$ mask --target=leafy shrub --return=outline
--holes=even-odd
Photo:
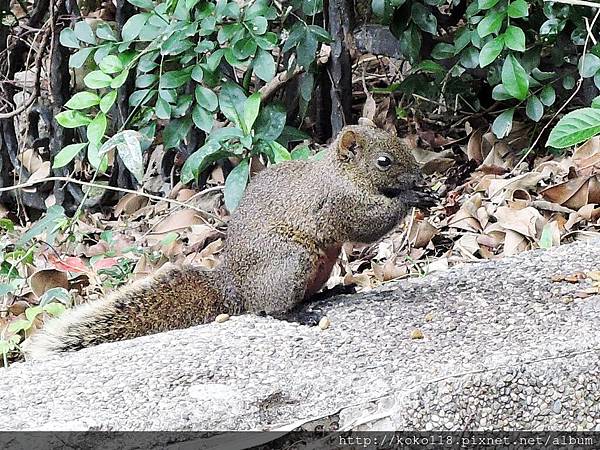
[[[402,53],[414,65],[411,74],[395,88],[410,93],[426,94],[431,98],[444,97],[449,106],[457,102],[466,109],[481,110],[489,105],[481,105],[487,100],[475,86],[477,80],[483,79],[491,89],[491,99],[501,103],[492,126],[493,132],[499,137],[507,136],[511,129],[516,112],[523,112],[532,121],[539,122],[550,108],[556,105],[557,97],[565,98],[571,94],[576,85],[576,78],[593,78],[593,82],[600,87],[600,45],[589,46],[587,54],[583,55],[586,32],[584,18],[593,16],[591,8],[534,0],[482,0],[468,1],[424,0],[372,0],[373,10],[387,23],[399,39]],[[425,40],[434,44],[430,53],[421,50]],[[455,18],[452,13],[458,10],[460,14]]]
[[[248,179],[250,156],[263,155],[272,163],[292,158],[287,149],[277,141],[286,127],[286,110],[275,101],[264,105],[258,88],[261,83],[271,81],[279,71],[293,71],[300,66],[307,73],[300,82],[304,102],[310,100],[316,53],[320,43],[329,41],[329,34],[315,21],[323,6],[320,0],[298,0],[284,10],[277,10],[275,1],[257,0],[240,5],[235,1],[165,0],[127,0],[140,11],[128,19],[119,35],[111,24],[101,21],[90,23],[84,20],[60,32],[61,45],[77,50],[70,58],[70,67],[87,71],[83,81],[87,90],[75,94],[65,105],[67,110],[55,117],[61,126],[80,129],[83,142],[66,146],[54,159],[53,167],[64,167],[85,150],[89,163],[99,171],[108,170],[107,151],[116,150],[126,167],[140,181],[143,175],[142,152],[160,135],[165,150],[179,148],[194,126],[207,134],[205,144],[188,158],[181,172],[181,180],[187,184],[218,159],[233,157],[241,160],[228,177],[225,189],[226,206],[231,210],[237,205]],[[135,89],[129,97],[130,114],[119,128],[115,130],[116,104],[120,89],[131,77],[135,78]],[[215,128],[215,118],[226,119],[228,127]],[[157,127],[157,118],[165,128]]]

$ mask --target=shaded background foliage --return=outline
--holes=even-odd
[[[345,246],[327,287],[353,284],[366,288],[398,277],[421,275],[466,260],[493,258],[596,234],[600,224],[600,138],[600,100],[596,97],[600,80],[600,46],[597,39],[598,8],[537,0],[297,0],[282,3],[270,1],[130,0],[0,0],[0,349],[5,360],[18,354],[18,345],[45,317],[58,314],[66,307],[154,271],[168,260],[213,267],[217,263],[227,217],[237,204],[250,177],[265,166],[291,159],[319,158],[321,145],[327,142],[345,125],[365,116],[381,127],[405,135],[442,201],[427,219],[414,210],[404,227],[372,247]],[[568,147],[586,142],[572,152]]]

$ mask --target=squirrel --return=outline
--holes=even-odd
[[[127,339],[209,322],[222,313],[233,315],[245,312],[264,314],[280,319],[321,289],[327,280],[344,243],[350,242],[371,243],[377,241],[394,228],[412,207],[430,207],[436,202],[434,196],[425,185],[420,169],[407,144],[396,136],[364,123],[343,128],[322,159],[288,161],[270,166],[253,177],[239,205],[231,215],[221,263],[213,270],[189,266],[171,266],[114,293],[103,299],[81,305],[50,321],[31,338],[24,351],[28,358],[42,358],[50,354],[92,346],[100,343]]]

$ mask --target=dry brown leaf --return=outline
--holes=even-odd
[[[600,153],[600,136],[595,136],[584,143],[580,146],[574,150],[572,158],[577,164],[580,161],[585,160]]]
[[[115,217],[119,217],[123,213],[130,215],[137,211],[148,204],[148,198],[143,196],[131,193],[126,193],[119,201],[115,207],[114,212]]]
[[[489,184],[488,191],[488,196],[497,203],[509,198],[514,199],[513,193],[516,191],[523,191],[526,195],[528,190],[534,190],[537,185],[542,178],[542,174],[535,172],[529,172],[512,178],[506,179],[492,179]]]
[[[580,176],[542,190],[540,193],[543,197],[551,201],[572,209],[578,209],[589,203],[600,203],[600,179],[595,175],[590,177]]]
[[[504,243],[504,249],[503,253],[507,256],[515,255],[529,249],[529,244],[526,238],[521,234],[507,228]]]
[[[497,219],[497,223],[507,230],[511,230],[523,235],[534,239],[538,237],[544,224],[545,220],[535,208],[529,207],[518,210],[504,206],[497,208],[495,215]]]
[[[409,231],[409,240],[414,247],[421,248],[426,247],[434,236],[438,233],[438,229],[426,220],[422,220],[418,221],[414,221],[413,225]]]
[[[466,149],[466,154],[468,159],[476,161],[479,164],[483,163],[482,145],[482,140],[483,134],[481,130],[476,130],[470,137]]]
[[[34,294],[39,298],[47,291],[53,288],[59,287],[69,290],[69,284],[68,277],[66,272],[53,269],[42,269],[33,273],[29,279],[29,285]]]
[[[482,227],[477,218],[477,210],[481,207],[482,199],[481,195],[479,193],[472,196],[466,201],[463,204],[459,210],[448,222],[448,226],[463,229],[469,231],[478,232],[482,230]]]
[[[467,258],[471,260],[475,260],[480,259],[474,255],[481,250],[478,241],[478,235],[471,233],[467,233],[460,238],[455,244],[454,249],[459,251],[462,256]]]
[[[436,172],[443,173],[449,168],[455,164],[454,153],[452,150],[446,150],[439,152],[435,152],[423,149],[419,147],[414,147],[412,151],[413,155],[422,168],[423,173],[428,174],[432,174]]]
[[[184,209],[179,211],[178,211],[167,217],[157,226],[152,234],[165,234],[170,232],[183,230],[195,225],[203,223],[199,215],[196,211],[189,209]]]

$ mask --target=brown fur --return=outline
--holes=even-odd
[[[431,203],[431,197],[420,189],[421,174],[409,149],[395,136],[368,126],[349,126],[344,129],[323,160],[291,161],[271,166],[256,176],[230,221],[222,264],[213,272],[191,267],[172,268],[117,292],[103,300],[84,305],[51,322],[31,342],[28,352],[32,356],[85,347],[108,341],[121,340],[177,328],[183,328],[213,320],[218,313],[264,312],[277,317],[285,314],[319,289],[326,280],[344,242],[374,242],[391,230],[402,218],[410,206]],[[384,169],[377,166],[377,159],[383,155],[389,157],[393,164]]]

